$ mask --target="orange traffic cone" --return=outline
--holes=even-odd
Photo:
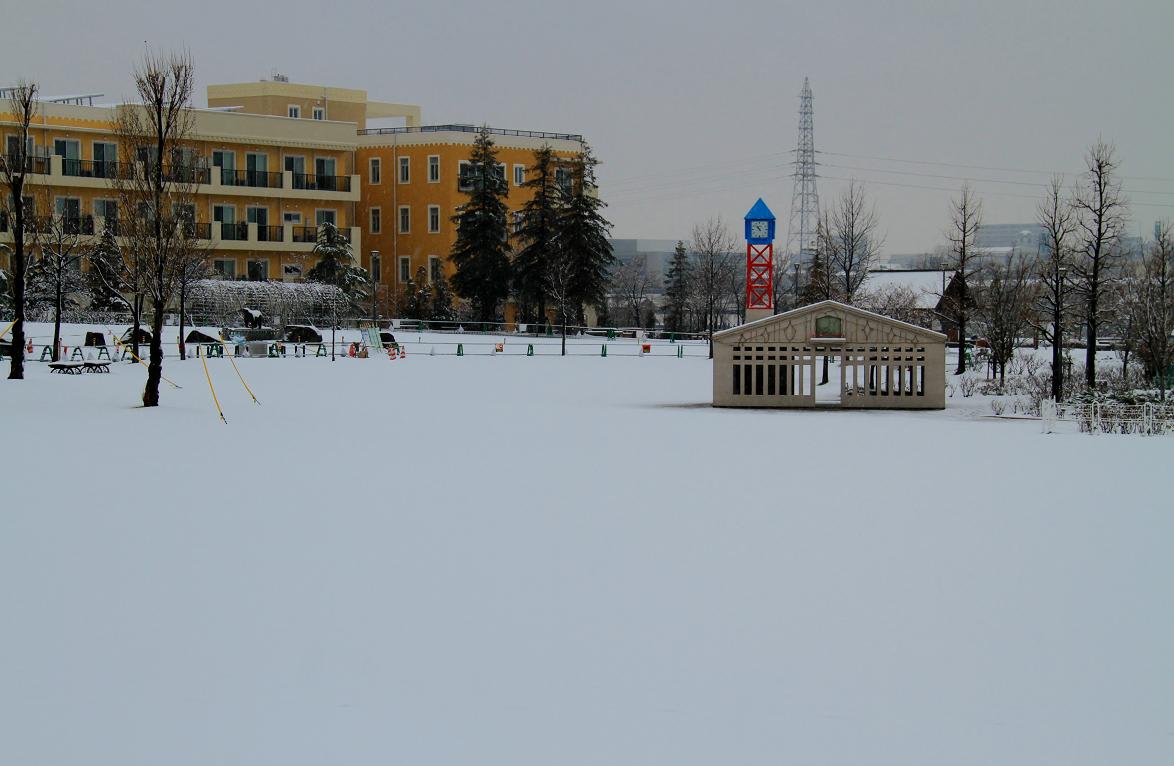
[[[402,346],[399,351],[399,358],[401,359],[406,358],[406,351]]]
[[[33,344],[31,340],[31,339],[27,342],[27,346],[26,350],[28,354],[32,354],[33,352]]]

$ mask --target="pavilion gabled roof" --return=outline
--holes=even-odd
[[[789,324],[800,318],[810,315],[822,314],[829,311],[835,311],[901,330],[922,337],[927,340],[946,341],[945,335],[914,324],[898,320],[833,300],[825,300],[741,325],[713,334],[714,341],[741,339],[763,332],[775,325]]]

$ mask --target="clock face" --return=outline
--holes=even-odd
[[[769,236],[769,221],[750,221],[750,231],[752,239],[767,239]]]

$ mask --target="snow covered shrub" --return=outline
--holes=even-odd
[[[951,398],[955,396],[957,390],[956,386],[952,383],[947,383],[946,388],[947,396]]]
[[[992,398],[990,401],[990,406],[993,413],[997,416],[1001,416],[1005,413],[1007,406],[1006,400],[1001,398]]]
[[[965,375],[959,379],[958,385],[963,397],[970,398],[978,391],[980,384],[980,380],[976,377]]]

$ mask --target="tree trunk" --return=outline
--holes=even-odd
[[[829,358],[826,354],[823,356],[822,373],[822,377],[820,385],[828,384],[829,380]]]
[[[1096,292],[1098,288],[1094,286],[1090,291],[1088,310],[1088,323],[1086,339],[1086,360],[1085,375],[1087,384],[1090,390],[1095,388],[1096,382],[1096,356],[1097,328],[1095,318],[1098,307]]]
[[[956,369],[956,375],[962,375],[966,370],[966,341],[965,330],[966,326],[965,317],[960,317],[958,321],[958,363]]]
[[[52,360],[56,362],[60,361],[61,317],[63,299],[61,279],[59,278],[55,289],[54,318],[54,331],[52,356]]]
[[[567,321],[567,315],[564,307],[562,314],[562,328],[561,355],[566,357],[566,343]]]
[[[24,326],[25,314],[25,284],[24,219],[22,202],[18,201],[14,203],[15,212],[14,250],[12,258],[14,311],[15,315],[12,330],[12,356],[10,367],[9,379],[23,379],[25,344]],[[18,187],[12,190],[14,200],[21,193]]]
[[[180,311],[179,320],[179,325],[178,348],[180,360],[186,360],[186,355],[184,334],[185,324],[186,288],[186,281],[180,281],[180,292],[179,307]]]
[[[1054,316],[1052,346],[1052,398],[1058,402],[1062,399],[1063,383],[1063,366],[1061,337],[1062,338],[1061,322]]]
[[[147,380],[143,395],[143,407],[154,407],[159,405],[159,390],[162,374],[163,355],[162,340],[164,313],[165,306],[163,301],[155,298],[152,302],[153,311],[152,324],[152,336],[150,340],[150,355]]]
[[[132,331],[132,351],[135,357],[141,358],[139,342],[139,336],[141,325],[141,321],[143,306],[143,299],[142,295],[136,293],[133,300],[132,315],[132,320],[133,324]]]

